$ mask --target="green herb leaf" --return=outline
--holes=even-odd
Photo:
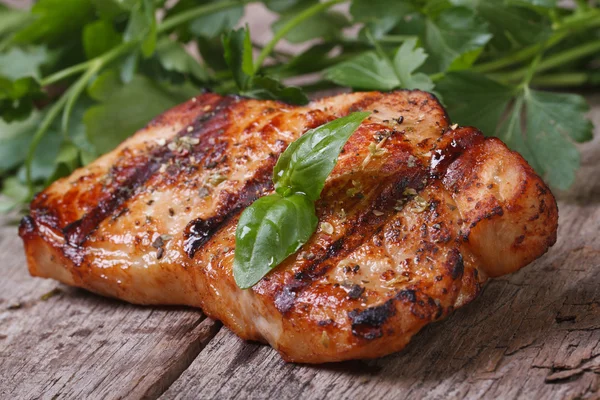
[[[455,7],[444,12],[434,21],[428,19],[425,40],[433,61],[437,64],[439,70],[455,70],[469,68],[477,58],[485,45],[493,37],[488,31],[487,24],[470,9],[465,7]]]
[[[369,22],[378,23],[385,17],[392,16],[398,23],[403,17],[418,10],[410,1],[380,0],[353,0],[350,8],[350,12],[354,20],[360,22]]]
[[[299,24],[290,31],[285,37],[290,43],[302,43],[312,39],[321,38],[332,40],[339,37],[342,29],[349,25],[349,21],[343,14],[333,11],[329,11],[315,15]],[[278,31],[297,15],[297,11],[285,13],[273,24],[272,29],[275,34]]]
[[[53,44],[59,44],[62,40],[68,41],[74,37],[80,37],[80,32],[82,28],[87,22],[91,20],[93,13],[93,7],[89,1],[73,0],[40,0],[33,6],[31,11],[36,20],[15,34],[14,41],[18,43],[33,43],[42,42]]]
[[[476,127],[487,135],[495,135],[500,120],[509,102],[516,93],[515,89],[496,82],[482,75],[470,72],[463,71],[459,72],[453,72],[445,75],[444,79],[437,83],[436,90],[440,92],[452,120],[464,126],[468,125]]]
[[[579,168],[580,160],[579,152],[572,142],[584,142],[592,139],[593,125],[585,116],[589,108],[584,98],[574,94],[552,93],[526,89],[524,94],[527,116],[527,124],[526,143],[533,158],[533,165],[537,166],[538,171],[551,185],[560,189],[567,189],[575,179],[575,172]]]
[[[155,49],[157,40],[157,29],[154,5],[152,0],[140,0],[132,9],[130,19],[124,34],[124,38],[126,42],[136,41],[140,41],[140,46],[142,53],[146,58],[152,55]]]
[[[39,83],[33,78],[21,78],[13,81],[4,77],[0,76],[0,114],[5,121],[10,122],[16,120],[21,120],[29,116],[33,108],[34,101],[43,98],[44,94],[41,90]]]
[[[336,164],[340,151],[347,140],[369,114],[365,112],[358,112],[330,122],[308,131],[288,147],[280,157],[275,167],[273,177],[276,193],[259,199],[242,213],[236,231],[236,246],[233,269],[235,281],[240,288],[245,289],[254,285],[270,271],[307,242],[316,229],[318,221],[316,216],[314,203],[319,197],[328,176]]]
[[[391,90],[399,85],[399,81],[391,65],[386,61],[381,59],[375,52],[367,52],[348,61],[343,62],[327,69],[324,74],[325,78],[339,85],[366,90]]]
[[[0,4],[0,37],[11,34],[32,22],[35,18],[34,16],[25,10],[10,8],[4,5]]]
[[[16,177],[11,177],[2,181],[2,191],[1,189],[2,198],[0,198],[0,213],[4,213],[17,208],[28,200],[29,195],[29,191],[26,185],[25,185]]]
[[[164,39],[159,42],[157,46],[157,56],[162,66],[168,71],[172,71],[184,74],[188,74],[200,81],[207,81],[209,78],[207,72],[197,60],[188,53],[182,45],[167,39]]]
[[[533,44],[540,42],[550,31],[551,22],[532,10],[521,7],[507,5],[504,0],[492,0],[480,1],[470,0],[471,6],[475,9],[476,13],[488,23],[490,32],[493,36],[490,45],[497,51],[508,51],[520,45]]]
[[[356,89],[377,90],[391,90],[397,88],[432,90],[435,85],[426,74],[414,72],[427,60],[427,55],[422,48],[417,47],[417,39],[408,39],[397,50],[393,61],[388,59],[386,55],[373,52],[367,52],[353,59],[333,66],[325,71],[325,78],[341,85],[352,87]]]
[[[157,115],[197,94],[197,89],[188,85],[184,86],[173,86],[159,83],[142,76],[135,76],[129,83],[114,90],[114,81],[107,77],[104,82],[110,86],[112,92],[107,95],[108,90],[103,89],[98,84],[94,89],[92,95],[102,93],[103,102],[88,109],[83,118],[86,128],[86,133],[90,142],[102,153],[110,151],[133,133],[140,129]]]
[[[336,165],[338,156],[348,139],[369,114],[368,112],[356,112],[342,118],[337,119],[308,131],[288,147],[280,157],[274,169],[273,179],[276,192],[283,196],[292,193],[304,193],[310,200],[314,201],[318,199],[325,184],[326,179]]]
[[[422,48],[417,47],[417,39],[409,39],[399,48],[394,58],[394,65],[399,82],[400,87],[408,89],[418,89],[428,91],[433,89],[434,85],[429,76],[423,73],[414,73],[414,71],[424,63],[428,56]]]
[[[252,287],[269,272],[289,256],[297,251],[311,236],[316,229],[318,221],[315,213],[314,204],[305,196],[301,194],[295,194],[285,197],[274,194],[260,198],[242,212],[236,231],[236,245],[233,269],[234,277],[238,287],[245,289]]]
[[[264,76],[257,76],[252,79],[252,89],[242,92],[243,95],[254,98],[260,99],[279,100],[289,104],[303,105],[308,103],[308,98],[304,92],[300,88],[292,86],[287,87],[283,85],[276,79]]]
[[[207,15],[193,20],[189,25],[189,29],[192,34],[208,38],[213,38],[217,37],[224,32],[233,28],[238,22],[244,14],[244,10],[243,6],[238,6]],[[192,1],[193,6],[197,6],[198,1]]]
[[[44,46],[29,46],[25,48],[18,48],[14,47],[5,53],[0,54],[0,75],[12,79],[16,79],[24,77],[32,77],[39,79],[41,76],[40,68],[49,61],[49,53]]]
[[[0,176],[2,176],[22,163],[25,159],[26,153],[22,150],[28,147],[34,132],[40,120],[40,113],[34,112],[25,120],[16,122],[8,123],[0,119]]]
[[[252,55],[252,46],[248,29],[243,28],[230,31],[223,35],[223,44],[225,51],[224,56],[226,61],[232,72],[237,85],[240,89],[244,90],[249,87],[250,79],[254,71]]]
[[[83,33],[83,43],[85,52],[88,59],[94,58],[108,51],[121,43],[121,35],[116,32],[112,24],[103,20],[99,20],[85,26]]]

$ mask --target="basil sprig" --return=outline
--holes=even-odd
[[[349,138],[368,115],[368,112],[356,112],[342,118],[337,119],[307,132],[287,148],[280,157],[274,169],[273,180],[275,187],[275,193],[258,199],[242,213],[236,231],[236,245],[233,269],[236,284],[243,289],[251,288],[270,271],[295,252],[309,239],[316,230],[318,222],[315,210],[315,202],[319,197],[327,178],[335,166],[340,152]]]

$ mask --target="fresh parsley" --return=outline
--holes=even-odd
[[[337,163],[338,156],[347,140],[369,114],[365,112],[357,112],[330,122],[308,131],[298,139],[289,145],[280,157],[274,169],[273,178],[276,193],[260,198],[243,211],[237,226],[236,235],[236,246],[233,270],[235,281],[242,290],[251,287],[289,256],[297,251],[314,234],[318,223],[314,203],[319,197],[327,178]]]
[[[478,126],[485,134],[498,136],[524,156],[552,187],[566,189],[573,181],[581,160],[575,144],[591,139],[592,127],[585,114],[587,107],[581,95],[564,93],[565,89],[587,88],[600,86],[600,7],[598,1],[578,1],[570,8],[555,0],[204,0],[38,0],[29,11],[0,5],[0,151],[0,178],[5,209],[24,205],[36,191],[113,148],[159,113],[206,88],[222,94],[234,93],[261,99],[274,99],[294,104],[306,104],[309,94],[324,89],[347,87],[362,90],[420,89],[434,92],[442,100],[455,123]],[[273,38],[266,43],[255,43],[248,28],[239,26],[249,3],[261,3],[277,16],[272,24]],[[302,53],[292,55],[278,49],[281,41],[307,45]],[[306,82],[303,87],[291,86],[291,82]],[[547,90],[561,89],[559,94]]]

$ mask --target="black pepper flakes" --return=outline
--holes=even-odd
[[[348,297],[351,299],[358,299],[363,293],[365,289],[365,288],[357,284],[354,284],[350,289],[348,293]]]

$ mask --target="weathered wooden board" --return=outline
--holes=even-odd
[[[200,311],[169,308],[143,308],[104,298],[76,289],[65,287],[53,281],[28,277],[21,244],[14,226],[4,226],[0,232],[0,399],[75,398],[94,398],[103,399],[157,397],[188,365],[219,329],[219,324],[207,319]]]
[[[583,164],[575,188],[561,196],[559,239],[556,246],[543,258],[516,274],[491,282],[478,300],[444,321],[428,327],[401,353],[377,360],[324,366],[304,366],[284,363],[273,349],[256,344],[245,343],[223,328],[162,398],[269,398],[276,399],[299,398],[530,398],[557,399],[574,397],[599,396],[600,374],[600,139],[598,131],[595,143],[585,145]],[[600,107],[596,106],[594,113],[595,125],[600,127]],[[593,103],[600,104],[600,96],[595,96]]]

